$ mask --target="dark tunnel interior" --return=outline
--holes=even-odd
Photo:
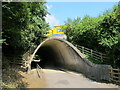
[[[35,69],[37,64],[42,68],[52,68],[60,66],[59,65],[59,63],[57,63],[58,58],[61,58],[57,56],[60,56],[58,55],[57,54],[56,50],[54,50],[53,46],[43,46],[41,47],[40,47],[36,54],[37,55],[40,57],[40,62],[36,62],[38,63],[32,61],[31,66],[32,70],[34,67]]]
[[[32,61],[31,64],[31,69],[33,69],[37,68],[37,64],[39,63]]]

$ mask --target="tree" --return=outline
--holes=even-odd
[[[6,39],[6,44],[3,44],[3,52],[6,53],[8,52],[9,53],[8,51],[13,51],[12,53],[15,53],[22,54],[28,50],[32,47],[34,47],[40,43],[42,39],[44,32],[49,29],[49,25],[45,22],[45,18],[44,17],[46,16],[47,12],[45,4],[45,2],[3,2],[2,5],[2,12],[3,20],[2,18],[3,26],[3,38]],[[7,52],[5,52],[6,50]]]
[[[120,17],[119,6],[115,6],[112,11],[113,12],[106,13],[106,15],[103,20],[103,21],[100,22],[100,28],[99,26],[100,30],[100,35],[99,42],[100,40],[99,44],[100,44],[104,47],[106,47],[106,51],[105,49],[106,54],[108,54],[108,55],[111,59],[111,61],[114,66],[118,65],[119,66],[118,62],[120,62],[120,56],[116,53],[119,53],[120,51]]]
[[[119,61],[120,63],[120,55],[118,54],[120,51],[120,6],[113,6],[115,7],[111,10],[108,10],[102,15],[95,18],[96,17],[92,17],[86,16],[82,19],[78,18],[73,20],[72,19],[68,19],[65,23],[66,27],[64,28],[63,28],[66,32],[68,39],[68,40],[74,44],[75,44],[87,47],[88,48],[90,48],[96,51],[102,52],[107,54],[108,57],[110,57],[109,61],[111,61],[111,65],[116,66],[120,66]]]
[[[99,31],[97,29],[99,23],[98,22],[103,19],[100,17],[96,18],[87,16],[85,16],[82,20],[79,18],[73,20],[73,21],[69,19],[67,23],[66,21],[66,28],[63,29],[66,30],[66,33],[68,37],[68,40],[73,43],[87,47],[92,49],[92,48],[96,49],[95,48],[93,45],[97,46],[98,44],[98,40],[97,42]]]

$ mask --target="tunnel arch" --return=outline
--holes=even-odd
[[[52,50],[51,54],[52,53],[54,52],[53,56],[52,57],[57,54],[58,55],[59,54],[58,58],[59,56],[59,60],[61,56],[61,61],[62,59],[64,63],[66,61],[64,60],[69,60],[67,63],[69,62],[69,66],[71,61],[71,64],[75,63],[77,60],[75,61],[74,61],[76,58],[75,54],[71,53],[72,52],[76,53],[80,58],[78,58],[83,60],[82,61],[91,66],[92,66],[92,63],[90,61],[86,60],[83,54],[73,45],[67,41],[59,38],[49,38],[44,41],[39,45],[38,46],[35,50],[34,53],[33,53],[30,61],[32,61],[32,60],[36,53],[40,51],[42,47],[42,50],[44,48],[48,49],[49,52],[51,48],[51,52]],[[69,55],[66,57],[64,56]],[[64,53],[65,52],[67,53]],[[72,56],[74,57],[71,57]],[[79,61],[81,60],[78,60]]]
[[[94,64],[84,57],[84,55],[73,45],[69,42],[65,40],[57,38],[49,38],[45,40],[39,45],[38,46],[35,50],[30,59],[30,65],[36,53],[40,54],[42,57],[43,55],[42,59],[47,61],[47,60],[51,59],[52,60],[52,64],[56,66],[59,66],[61,68],[67,69],[75,71],[80,72],[91,78],[98,80],[104,79],[107,80],[109,79],[109,73],[108,68],[110,68],[110,66],[108,65],[100,65]],[[48,57],[47,55],[48,53]],[[49,60],[48,62],[50,62]]]

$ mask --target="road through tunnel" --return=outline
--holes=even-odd
[[[111,66],[107,65],[98,65],[94,64],[85,58],[84,56],[77,48],[67,41],[66,40],[56,39],[52,38],[54,39],[49,39],[44,41],[37,47],[32,56],[31,61],[35,55],[39,55],[39,56],[41,60],[38,64],[43,68],[49,67],[53,67],[53,68],[55,67],[69,70],[76,71],[82,73],[87,76],[94,79],[98,80],[103,79],[108,80],[109,78],[109,73],[108,68]],[[31,64],[32,66],[32,63]]]

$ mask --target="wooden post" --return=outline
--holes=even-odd
[[[119,82],[118,82],[120,86],[120,68],[117,70],[119,70],[118,74],[119,80],[118,78]]]
[[[84,55],[84,47],[82,45],[82,52]]]
[[[112,81],[113,77],[113,71],[111,66],[110,71],[110,81]]]
[[[75,46],[78,48],[78,46],[76,44]]]
[[[107,69],[109,69],[109,81],[111,81],[111,67]]]
[[[91,57],[93,53],[92,54],[93,50],[91,48]]]
[[[100,52],[101,58],[102,63],[103,61],[102,52],[101,54]]]

